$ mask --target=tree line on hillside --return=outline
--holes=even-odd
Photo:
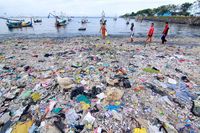
[[[197,10],[200,10],[200,0],[195,1],[197,2],[191,3],[187,2],[182,4],[183,5],[176,5],[172,4],[168,5],[164,5],[156,8],[150,9],[151,8],[147,9],[140,10],[135,13],[136,12],[133,12],[129,14],[128,13],[122,16],[122,17],[139,16],[163,16],[167,13],[171,15],[169,16],[191,16],[195,13],[191,13],[194,11],[191,10],[195,10],[194,12],[196,12],[198,11]],[[199,14],[200,12],[200,11],[199,11],[198,12]]]

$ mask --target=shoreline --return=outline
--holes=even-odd
[[[41,39],[45,38],[46,40],[46,38],[59,39],[71,38],[88,37],[101,37],[101,35],[100,34],[86,35],[80,35],[82,34],[76,35],[65,35],[49,34],[29,34],[31,35],[21,34],[16,33],[12,35],[8,34],[0,34],[0,39],[2,40],[19,39]],[[130,33],[126,32],[128,33],[124,34],[126,33],[122,34],[109,34],[108,37],[111,38],[125,38],[130,37]],[[192,34],[194,35],[188,36],[182,36],[184,37],[173,35],[168,35],[168,37],[173,38],[196,38],[196,39],[200,38],[200,36],[198,35]],[[147,35],[139,34],[135,34],[137,35],[133,35],[137,38],[145,38],[146,36]],[[163,35],[154,35],[154,38],[159,38]]]
[[[169,23],[180,24],[185,24],[193,26],[200,26],[200,17],[188,17],[184,16],[186,17],[178,16],[150,16],[148,17],[144,17],[141,19],[146,20],[160,22],[164,22],[168,21]]]
[[[200,17],[198,16],[126,16],[129,17],[132,19],[135,19],[137,21],[143,21],[143,20],[147,21],[162,22],[167,22],[175,24],[182,24],[186,25],[195,26],[199,27],[200,25]],[[120,17],[123,18],[127,18],[125,17]]]
[[[94,41],[95,40],[100,40],[101,42],[102,38],[99,36],[74,36],[72,37],[45,37],[37,38],[39,37],[33,38],[21,38],[17,37],[15,38],[5,38],[0,41],[0,46],[2,43],[6,43],[8,42],[12,43],[16,42],[35,42],[39,41],[40,42],[50,40],[55,42],[64,42],[69,40],[84,39],[89,39]],[[167,37],[168,43],[167,41],[166,45],[171,46],[198,46],[196,47],[200,46],[200,38],[198,37]],[[121,36],[115,35],[117,36],[110,36],[105,39],[109,41],[116,40],[123,41],[123,43],[127,43],[130,39],[129,36]],[[144,45],[145,43],[146,37],[136,37],[138,36],[134,37],[134,42],[128,44],[135,45]],[[161,42],[161,41],[160,37],[154,37],[153,40],[152,44],[158,44],[158,46]]]

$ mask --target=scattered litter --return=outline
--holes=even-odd
[[[199,133],[200,129],[200,91],[199,93],[200,77],[199,66],[200,62],[198,48],[186,48],[182,46],[162,46],[155,44],[145,47],[138,45],[133,45],[128,43],[122,38],[115,38],[102,41],[97,38],[91,37],[84,38],[78,37],[69,39],[62,39],[26,40],[19,40],[8,42],[1,42],[0,48],[0,133],[7,133],[78,133],[82,132],[107,133],[162,133],[166,132],[173,133],[183,132],[192,133]]]

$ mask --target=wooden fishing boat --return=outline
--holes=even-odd
[[[71,22],[72,20],[72,18],[68,18],[68,22]]]
[[[67,25],[67,21],[65,19],[61,18],[58,16],[51,13],[49,13],[48,18],[51,16],[52,16],[56,19],[55,26],[59,27],[62,26],[66,26]]]
[[[7,23],[6,23],[9,29],[13,28],[17,28],[28,27],[32,27],[32,20],[28,22],[20,21],[13,21],[7,20]]]
[[[105,13],[106,12],[102,11],[100,22],[101,26],[102,24],[106,24],[107,20],[105,20]]]
[[[126,22],[127,20],[126,25],[128,25],[130,24],[130,18],[126,18]]]
[[[34,23],[41,23],[42,21],[42,19],[38,19],[34,20]]]
[[[32,18],[30,22],[24,22],[24,20],[11,19],[9,18],[0,17],[0,19],[8,20],[6,21],[6,25],[7,25],[9,29],[14,28],[31,27],[32,25]]]
[[[82,24],[84,24],[88,23],[88,19],[87,18],[83,18],[81,21]]]
[[[85,31],[87,29],[83,27],[82,27],[77,30],[81,31]]]

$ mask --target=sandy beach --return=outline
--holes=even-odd
[[[197,91],[199,94],[200,76],[200,38],[192,38],[188,37],[180,38],[169,38],[166,45],[160,44],[160,38],[155,38],[154,42],[144,47],[144,42],[145,38],[135,38],[134,43],[129,43],[129,37],[114,37],[103,40],[99,37],[74,37],[72,38],[60,38],[30,39],[15,39],[5,40],[0,42],[0,93],[1,113],[6,109],[11,111],[13,115],[9,117],[16,125],[17,117],[23,114],[23,107],[27,107],[29,100],[33,98],[32,94],[38,94],[38,97],[27,111],[30,116],[23,116],[38,119],[45,115],[45,109],[49,107],[52,99],[56,103],[50,111],[46,115],[41,125],[37,127],[41,130],[39,131],[47,132],[51,130],[55,133],[75,131],[80,132],[93,132],[98,129],[104,130],[108,133],[117,133],[132,132],[139,124],[149,132],[156,132],[155,119],[157,118],[165,124],[168,132],[176,132],[184,128],[186,124],[189,124],[192,130],[196,132],[200,132],[200,118],[191,113],[192,101],[191,97],[182,95],[182,89],[179,85],[180,83],[185,85],[184,89],[188,91],[191,95],[197,96]],[[59,122],[65,125],[62,129],[55,128],[55,118],[49,118],[56,115],[60,117]],[[71,87],[62,87],[62,83],[58,82],[58,77],[67,78],[71,81],[63,81]],[[8,101],[4,99],[14,97],[17,91],[20,94],[12,100]],[[81,129],[70,125],[82,125],[86,125]],[[79,100],[80,95],[90,102],[85,103],[83,99]],[[190,82],[185,82],[181,80],[185,76]],[[1,118],[0,123],[4,123],[6,119]],[[99,88],[99,90],[92,91],[94,87]],[[72,114],[75,118],[70,117],[70,110]],[[62,118],[60,114],[64,114],[65,118]],[[54,109],[62,109],[57,112]],[[81,92],[80,87],[84,88]],[[136,121],[131,118],[135,117]],[[30,90],[30,94],[26,93]],[[146,84],[151,84],[150,87]],[[174,102],[174,99],[179,102]],[[46,94],[49,94],[46,98]],[[101,96],[96,95],[101,94]]]

